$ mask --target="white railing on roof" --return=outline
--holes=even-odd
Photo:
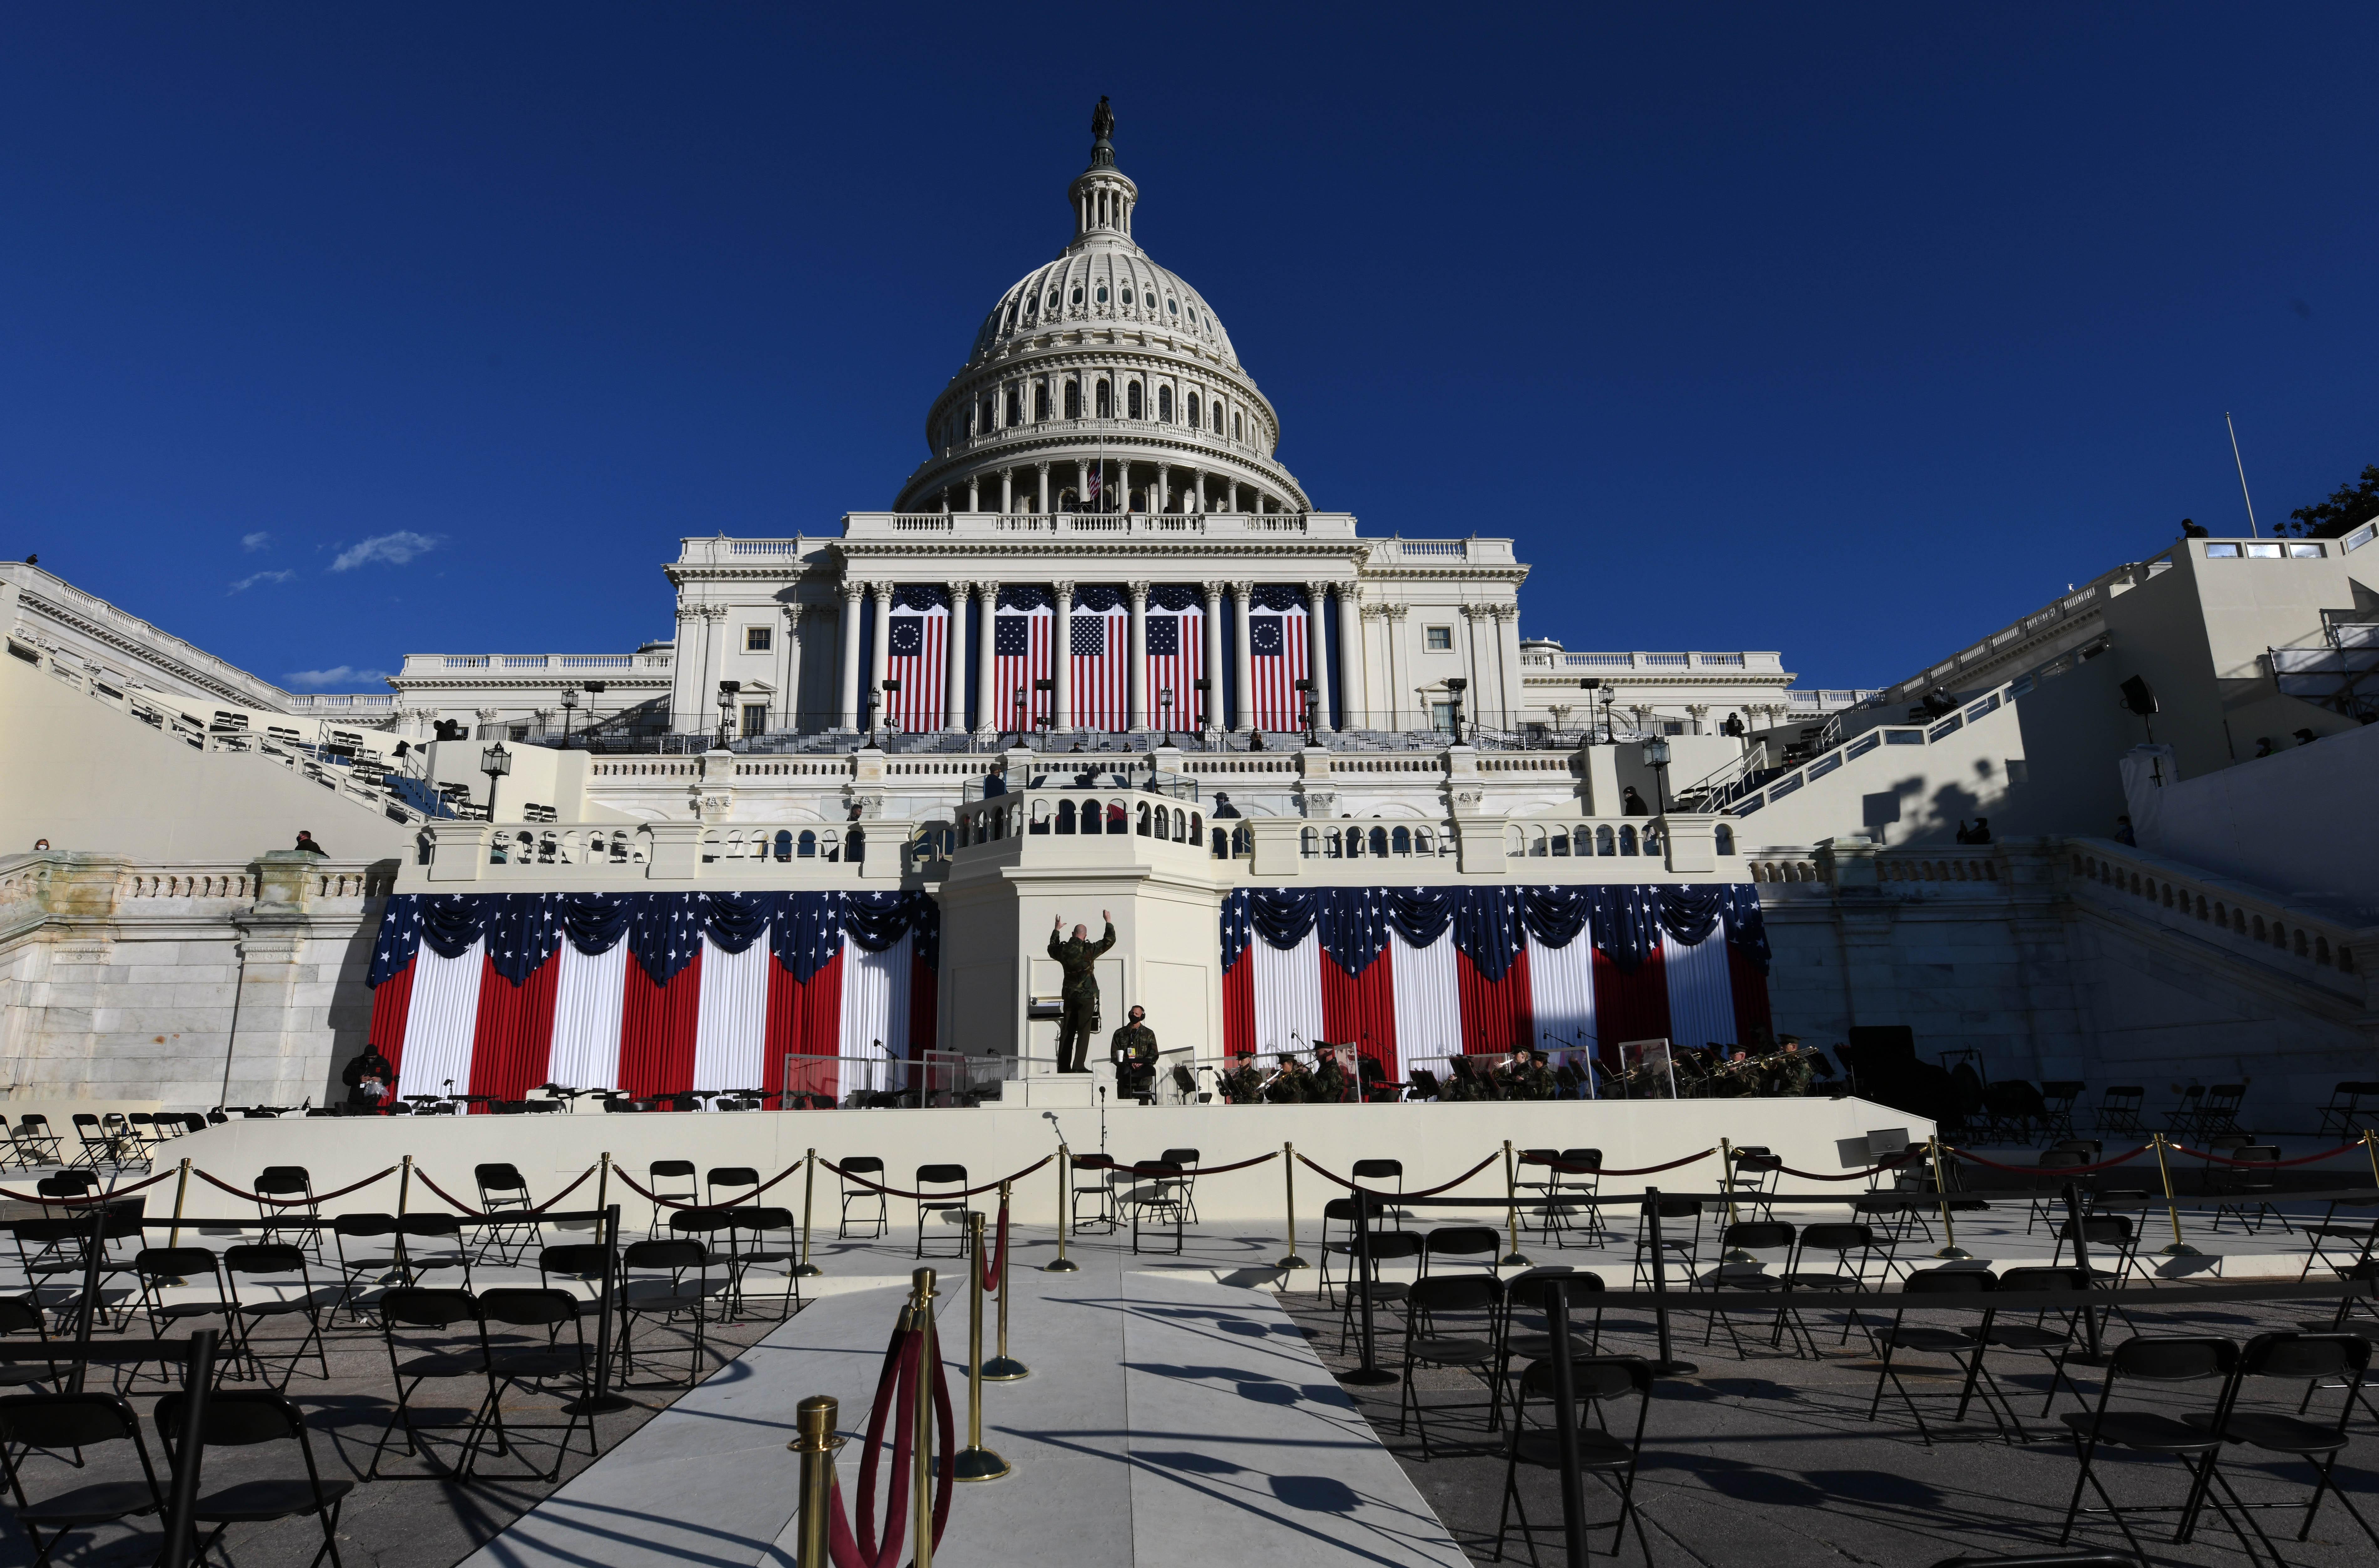
[[[1524,652],[1520,660],[1525,668],[1546,669],[1733,669],[1775,671],[1781,669],[1781,652],[1576,652],[1550,651]]]

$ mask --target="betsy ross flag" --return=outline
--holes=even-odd
[[[1073,724],[1080,729],[1114,732],[1126,730],[1129,718],[1129,609],[1123,588],[1094,585],[1076,589],[1069,638],[1071,667]]]
[[[908,733],[936,731],[944,726],[949,620],[947,589],[932,584],[901,584],[895,589],[888,626],[887,679],[900,681],[900,689],[885,698],[884,724],[893,730]]]
[[[1250,602],[1248,631],[1255,729],[1278,731],[1302,729],[1304,707],[1294,683],[1309,675],[1308,612],[1303,590],[1292,585],[1264,584],[1256,585]]]
[[[1195,681],[1204,674],[1204,619],[1202,604],[1195,586],[1167,584],[1152,588],[1145,622],[1148,718],[1153,727],[1170,729],[1194,730],[1200,727],[1201,716]],[[1173,694],[1169,710],[1162,699],[1167,689]]]
[[[994,627],[993,683],[996,730],[1006,732],[1031,731],[1039,718],[1048,716],[1052,694],[1036,691],[1035,681],[1051,676],[1050,645],[1055,609],[1049,593],[1035,585],[1003,585],[998,592]]]

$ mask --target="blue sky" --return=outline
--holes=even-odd
[[[2259,514],[2269,525],[2378,461],[2379,239],[2369,76],[2379,16],[2366,6],[1564,7],[1460,17],[1453,8],[1174,6],[1045,17],[998,8],[249,6],[13,7],[0,29],[0,545],[273,680],[355,688],[412,651],[614,651],[671,630],[663,563],[684,534],[828,532],[842,511],[883,507],[923,452],[922,416],[1001,290],[1061,247],[1093,102],[1113,95],[1120,163],[1143,190],[1137,236],[1212,300],[1286,424],[1282,455],[1316,500],[1383,535],[1510,534],[1531,563],[1522,631],[1588,648],[1778,648],[1810,684],[1889,682],[2113,564],[2162,549],[2183,517],[2244,531],[2223,412],[2235,413]]]

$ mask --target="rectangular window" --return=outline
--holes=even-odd
[[[1684,721],[1663,720],[1660,726],[1660,732],[1665,735],[1682,735],[1686,733],[1686,725]]]
[[[2268,559],[2276,559],[2283,557],[2283,547],[2276,543],[2251,543],[2245,547],[2249,558]]]
[[[1431,703],[1433,729],[1439,732],[1451,734],[1454,730],[1457,705],[1452,702],[1439,701]]]
[[[2240,555],[2240,547],[2235,543],[2209,543],[2205,548],[2205,555],[2207,559],[2238,559]]]
[[[2290,558],[2302,559],[2322,559],[2325,554],[2324,547],[2320,544],[2294,543],[2288,547],[2288,554]]]
[[[742,725],[741,733],[745,737],[755,737],[765,733],[767,726],[767,706],[764,704],[743,704],[742,707]]]
[[[743,648],[746,653],[758,653],[770,651],[772,645],[772,628],[766,626],[748,626],[744,629]]]
[[[1425,645],[1427,651],[1444,651],[1449,652],[1453,650],[1453,637],[1451,625],[1430,625],[1425,628]]]

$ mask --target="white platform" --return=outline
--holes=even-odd
[[[1033,1369],[1024,1381],[985,1388],[985,1442],[1015,1466],[1007,1479],[959,1487],[938,1559],[976,1568],[1204,1568],[1215,1562],[1463,1566],[1466,1558],[1266,1291],[1217,1284],[1207,1271],[1135,1272],[1129,1256],[1103,1248],[1086,1252],[1075,1275],[1015,1272],[1011,1352]],[[864,1419],[905,1276],[885,1276],[886,1284],[822,1298],[465,1560],[468,1568],[656,1568],[695,1561],[723,1568],[792,1562],[798,1458],[787,1450],[798,1400],[815,1393],[838,1396],[848,1443],[839,1457],[844,1498],[854,1507]],[[938,1317],[963,1441],[966,1299],[959,1272]]]

